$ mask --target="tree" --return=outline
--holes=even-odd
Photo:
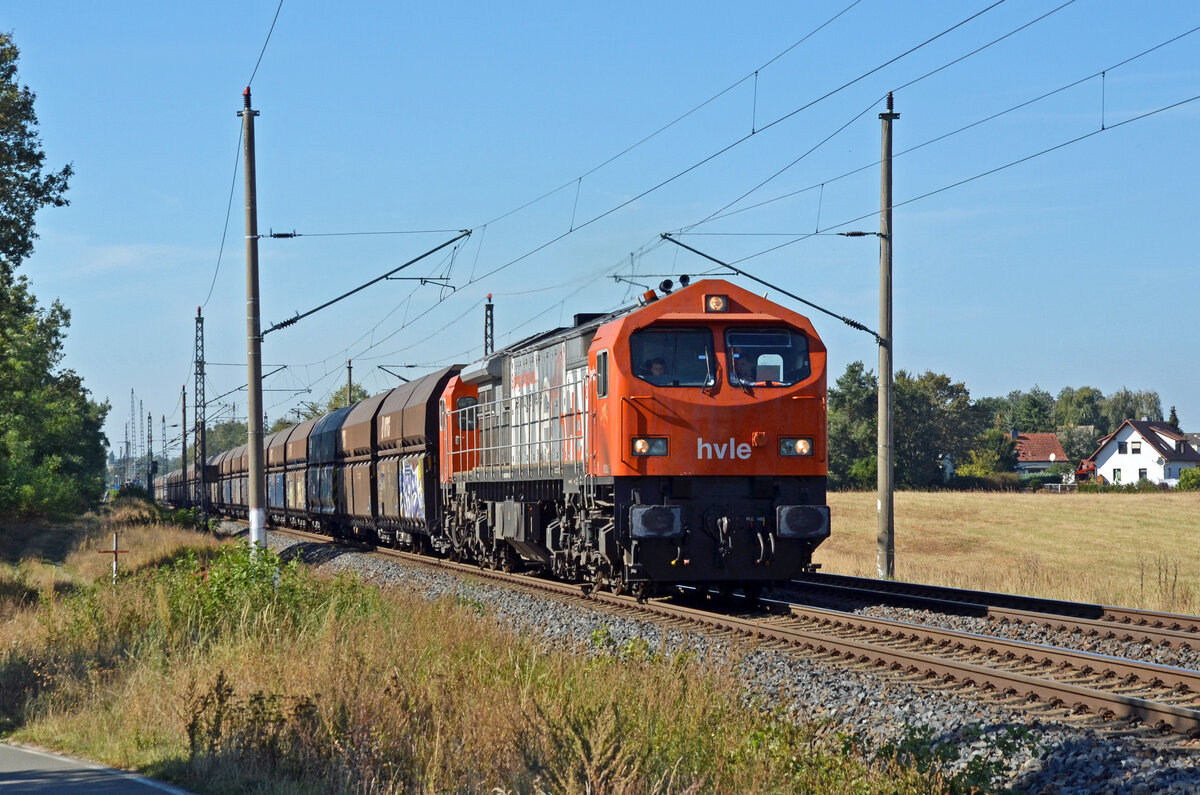
[[[846,371],[828,391],[828,426],[830,458],[829,463],[830,488],[869,488],[875,480],[875,464],[877,429],[877,380],[874,374],[866,369],[860,360],[848,365]]]
[[[299,410],[300,416],[302,420],[318,418],[339,408],[347,406],[347,389],[344,385],[336,391],[327,403],[303,403]],[[353,384],[350,404],[359,402],[370,396],[364,387],[358,384]]]
[[[1112,432],[1126,420],[1139,420],[1145,417],[1151,421],[1162,421],[1162,412],[1161,401],[1156,391],[1141,391],[1133,392],[1123,386],[1104,401],[1103,414],[1108,423],[1108,432]]]
[[[15,272],[33,250],[36,211],[47,206],[64,206],[71,166],[46,174],[32,92],[16,80],[19,53],[9,34],[0,33],[0,516],[52,515],[78,511],[97,500],[104,486],[106,440],[101,430],[109,405],[92,401],[80,378],[71,370],[60,370],[66,330],[70,323],[70,312],[57,300],[47,308],[39,305],[24,276]]]
[[[975,404],[978,410],[984,416],[989,427],[996,427],[1006,431],[1011,430],[1014,425],[1012,407],[1008,400],[1003,397],[984,397],[978,399]]]
[[[1179,418],[1177,414],[1176,407],[1172,404],[1167,422],[1172,426],[1177,433],[1182,433],[1182,431]]]
[[[1029,392],[1023,393],[1017,392],[1010,396],[1010,400],[1015,394],[1016,398],[1013,404],[1013,427],[1021,433],[1034,433],[1051,432],[1055,430],[1054,423],[1054,415],[1055,403],[1054,399],[1049,393],[1035,385]]]
[[[1015,471],[1018,460],[1018,455],[1015,442],[1010,433],[994,427],[986,430],[977,440],[971,452],[971,461],[980,471],[963,472],[960,468],[960,473],[981,475]]]
[[[17,75],[19,52],[9,33],[0,33],[0,279],[11,276],[17,268],[33,252],[33,242],[37,237],[34,220],[38,210],[47,206],[61,207],[69,204],[65,196],[73,168],[68,164],[59,171],[47,173],[34,107],[35,95],[28,87],[19,85]],[[12,284],[0,281],[0,289],[8,289]]]
[[[266,432],[269,435],[285,430],[297,424],[285,416],[277,419],[270,425]]]
[[[1100,435],[1105,435],[1110,431],[1105,424],[1103,413],[1104,396],[1101,390],[1088,386],[1078,388],[1066,387],[1061,390],[1055,402],[1054,415],[1055,430],[1061,431],[1082,426],[1090,426]]]
[[[898,485],[915,488],[925,488],[943,482],[943,461],[948,455],[952,461],[965,461],[975,440],[989,421],[986,414],[972,404],[969,391],[963,383],[951,381],[948,376],[927,371],[915,378],[903,370],[896,374],[894,386],[895,460],[895,478]]]

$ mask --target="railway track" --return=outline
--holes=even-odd
[[[356,545],[405,562],[493,580],[571,601],[580,600],[634,617],[650,615],[676,626],[688,626],[711,632],[728,633],[848,663],[864,664],[914,680],[925,680],[927,686],[969,690],[1010,708],[1040,711],[1055,717],[1081,715],[1200,738],[1200,671],[853,614],[768,599],[766,614],[736,615],[666,599],[641,602],[631,596],[599,591],[584,593],[579,586],[522,574],[505,572],[384,548]],[[288,529],[276,531],[318,543],[331,543],[329,537]]]
[[[1089,637],[1169,646],[1175,648],[1200,649],[1200,617],[1136,609],[929,585],[826,574],[813,574],[793,581],[789,586],[802,592],[832,594],[858,601],[985,618],[1001,623],[1042,625],[1057,631],[1077,632]]]

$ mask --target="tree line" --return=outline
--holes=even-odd
[[[72,166],[48,170],[38,130],[34,92],[17,81],[19,51],[9,34],[0,32],[0,519],[68,514],[88,508],[98,500],[104,487],[106,438],[102,429],[110,404],[93,400],[79,375],[61,367],[71,312],[56,299],[47,306],[40,304],[19,269],[34,250],[36,213],[44,207],[64,207]]]
[[[917,376],[901,369],[894,375],[893,410],[895,483],[901,488],[927,488],[945,483],[947,459],[958,474],[978,477],[1013,471],[1018,461],[1012,433],[1056,432],[1070,460],[1059,468],[1072,467],[1095,450],[1098,440],[1115,430],[1125,419],[1163,420],[1162,404],[1157,392],[1121,389],[1107,396],[1094,387],[1066,387],[1055,396],[1037,386],[1027,391],[1016,390],[1003,397],[985,397],[973,400],[966,385],[929,370]],[[828,390],[830,488],[874,488],[877,481],[877,376],[859,361],[853,362]],[[1175,407],[1171,407],[1169,422],[1179,428]]]

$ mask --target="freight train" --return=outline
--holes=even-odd
[[[751,591],[813,569],[812,552],[830,533],[827,481],[826,350],[809,319],[724,280],[704,280],[673,290],[669,281],[633,306],[607,314],[575,316],[574,324],[531,336],[470,365],[449,367],[264,438],[267,511],[269,522],[393,546],[421,549],[494,567],[536,569],[570,580],[650,595],[669,585],[690,584]],[[247,454],[244,446],[207,459],[207,503],[217,515],[247,516]],[[173,504],[186,504],[197,474],[193,468],[161,477],[156,491]]]

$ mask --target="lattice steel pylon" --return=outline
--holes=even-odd
[[[194,494],[193,504],[200,508],[201,515],[206,518],[208,509],[205,471],[206,451],[206,413],[204,385],[205,373],[204,346],[204,323],[200,307],[197,308],[195,339],[195,377],[194,396],[195,432],[193,461],[195,468],[195,474],[193,482]]]
[[[492,298],[492,293],[487,294],[487,303],[485,307],[484,349],[484,356],[491,355],[494,351],[494,322]]]
[[[126,440],[126,478],[127,482],[132,482],[136,476],[134,447],[135,443],[137,415],[135,408],[135,394],[133,389],[131,389],[130,396],[130,402],[129,421],[127,425]]]
[[[136,461],[140,464],[145,458],[146,438],[143,401],[139,398],[138,403],[138,435],[137,454]],[[149,477],[148,471],[145,476]],[[147,484],[143,482],[143,487]]]

